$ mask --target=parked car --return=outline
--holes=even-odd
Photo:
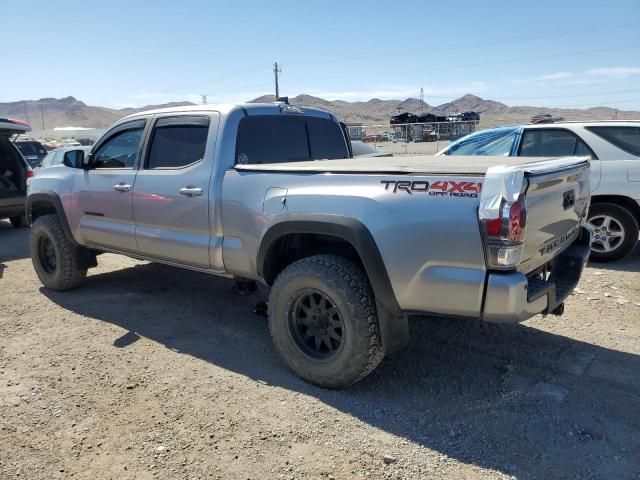
[[[471,134],[451,144],[437,155],[497,155],[530,157],[583,155],[591,157],[591,183],[592,195],[589,219],[589,224],[593,231],[591,258],[596,261],[613,261],[624,257],[634,249],[638,242],[640,217],[640,121],[602,121],[598,122],[570,122],[502,127]]]
[[[376,149],[372,146],[368,144],[364,143],[360,141],[351,141],[351,148],[353,157],[389,157],[393,156],[392,153],[386,152],[382,152]]]
[[[63,291],[80,285],[100,252],[113,252],[198,271],[259,281],[271,287],[269,303],[269,328],[277,350],[296,375],[323,387],[345,387],[365,377],[388,355],[408,343],[408,314],[419,312],[467,316],[497,322],[520,322],[538,313],[562,314],[564,301],[578,281],[590,250],[584,227],[589,199],[589,162],[585,159],[531,162],[500,157],[446,159],[429,157],[353,158],[345,127],[331,113],[316,109],[257,103],[228,106],[205,105],[176,107],[133,114],[111,126],[78,168],[46,168],[32,180],[26,207],[33,222],[29,247],[36,273],[46,288]]]
[[[33,168],[40,166],[40,165],[47,153],[43,145],[38,141],[31,139],[26,140],[19,137],[14,142],[14,144],[22,154],[24,158],[29,164]]]
[[[382,134],[370,134],[372,135],[367,135],[361,140],[365,143],[378,143],[382,142],[387,141],[387,137],[386,137]]]
[[[61,141],[61,147],[81,147],[82,145],[80,142],[74,139],[66,138]]]
[[[14,227],[23,227],[28,226],[25,209],[27,186],[27,179],[33,176],[33,171],[20,152],[10,139],[15,135],[22,134],[31,130],[30,124],[16,120],[0,118],[0,219],[9,218],[11,223]]]
[[[555,116],[551,114],[537,114],[532,117],[530,121],[531,124],[543,124],[554,123],[559,122],[564,120],[563,117]]]
[[[36,173],[42,169],[58,165],[73,166],[77,168],[81,165],[81,162],[85,155],[91,151],[91,146],[87,147],[63,147],[52,150],[46,155],[39,168],[36,169]],[[77,152],[82,152],[82,155],[81,155]]]

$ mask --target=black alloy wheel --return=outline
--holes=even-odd
[[[315,359],[323,360],[331,358],[338,354],[344,343],[344,335],[345,331],[343,318],[333,301],[326,295],[318,290],[309,288],[299,291],[291,303],[289,314],[289,326],[290,332],[298,347],[307,355]]]
[[[38,240],[38,244],[37,253],[40,264],[45,272],[49,274],[55,273],[57,266],[57,258],[55,248],[50,237],[46,236],[41,236]]]

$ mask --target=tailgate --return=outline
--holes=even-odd
[[[518,270],[526,274],[545,264],[572,244],[579,233],[579,226],[585,222],[590,198],[589,177],[589,160],[575,158],[562,161],[541,162],[525,168],[524,174],[526,203],[527,207],[526,234],[521,260]]]

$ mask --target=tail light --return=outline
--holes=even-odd
[[[523,194],[514,202],[503,201],[498,218],[481,219],[484,238],[487,266],[491,269],[507,270],[515,268],[520,263],[526,232],[526,202]]]
[[[30,168],[28,168],[26,172],[26,178],[31,178],[35,176],[35,171]]]

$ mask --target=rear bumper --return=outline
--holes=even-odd
[[[484,306],[482,318],[486,321],[493,322],[521,322],[539,313],[546,314],[551,312],[563,303],[578,283],[583,270],[588,260],[590,249],[590,233],[583,227],[575,242],[560,254],[551,260],[547,266],[552,273],[545,280],[538,274],[533,273],[528,275],[518,272],[504,274],[500,273],[492,273],[488,275]]]

